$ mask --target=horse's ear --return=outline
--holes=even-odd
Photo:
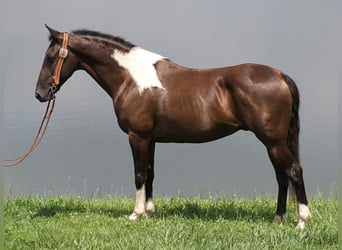
[[[57,41],[62,39],[63,35],[62,33],[55,30],[51,28],[46,24],[45,25],[46,29],[47,28],[50,33],[50,35],[49,40],[53,40]]]

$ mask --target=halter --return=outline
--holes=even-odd
[[[68,33],[63,33],[63,39],[62,46],[59,51],[58,59],[54,73],[53,77],[54,81],[50,88],[51,94],[51,98],[48,103],[44,116],[37,134],[30,148],[21,156],[15,159],[5,161],[9,163],[4,164],[5,167],[9,167],[17,165],[26,159],[30,153],[32,153],[39,144],[43,137],[47,129],[48,124],[50,120],[55,104],[55,96],[54,96],[56,89],[60,82],[60,75],[63,64],[68,55],[67,45],[68,43]],[[52,104],[50,104],[52,100]]]

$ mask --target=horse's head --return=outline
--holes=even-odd
[[[35,95],[38,100],[42,102],[47,101],[53,98],[54,94],[58,91],[63,84],[73,73],[78,67],[78,62],[77,57],[69,48],[68,40],[65,38],[64,33],[62,33],[52,29],[46,25],[46,26],[50,33],[50,44],[47,50],[39,76],[36,87]],[[63,49],[63,40],[65,44]]]

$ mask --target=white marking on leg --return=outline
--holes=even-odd
[[[312,217],[310,212],[308,206],[304,204],[300,204],[299,202],[298,206],[299,220],[297,227],[297,228],[302,229],[306,228],[305,227],[305,223],[309,221]]]
[[[146,210],[147,216],[151,216],[155,211],[155,206],[153,202],[152,198],[149,198],[146,203]]]
[[[304,204],[299,204],[298,206],[299,210],[299,214],[300,218],[301,218],[306,221],[309,221],[311,218],[312,217],[310,212],[308,206]]]
[[[117,61],[119,65],[127,70],[136,83],[140,94],[146,89],[151,89],[152,87],[156,87],[165,90],[157,74],[154,64],[159,61],[165,59],[163,56],[157,54],[143,49],[139,47],[133,47],[129,52],[125,53],[117,49],[114,50],[112,57]]]
[[[145,212],[145,185],[142,185],[142,187],[136,191],[136,200],[135,207],[132,214],[129,217],[130,220],[135,220],[139,219],[139,217],[143,216]]]
[[[296,228],[303,230],[305,227],[305,221],[304,220],[300,218]]]

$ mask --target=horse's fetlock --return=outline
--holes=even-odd
[[[155,211],[155,206],[152,200],[153,199],[148,199],[146,203],[146,212],[148,215],[152,215]]]
[[[298,206],[299,214],[300,219],[304,220],[306,222],[311,220],[312,218],[311,212],[310,211],[307,205],[303,204],[299,204]]]

